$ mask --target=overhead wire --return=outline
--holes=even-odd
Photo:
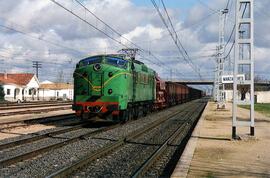
[[[161,1],[164,9],[165,11],[171,27],[171,30],[170,28],[162,14],[158,6],[155,1],[156,0],[151,0],[151,1],[153,5],[157,11],[162,21],[172,38],[179,52],[184,59],[197,74],[198,72],[198,74],[201,79],[201,76],[198,69],[193,63],[189,57],[187,52],[186,50],[179,39],[171,20],[166,8],[166,7],[163,1]]]
[[[28,33],[21,30],[15,29],[14,27],[10,27],[2,24],[0,24],[0,27],[3,28],[7,29],[8,30],[13,31],[17,33],[19,33],[26,36],[36,40],[42,41],[49,44],[53,45],[57,47],[66,49],[74,51],[78,53],[82,53],[82,51],[79,51],[79,50],[68,47],[55,42],[44,39],[40,37],[38,37],[31,35]]]
[[[215,12],[211,12],[213,13],[208,14],[200,19],[198,20],[197,21],[197,22],[191,24],[182,29],[183,28],[177,29],[174,31],[179,32],[186,30],[191,27],[198,25],[202,23],[213,15],[219,12],[217,11]],[[160,38],[156,38],[151,40],[145,41],[139,41],[139,43],[146,42],[150,42],[154,41],[159,40],[166,37],[170,37],[170,33],[167,31],[169,33],[164,35]]]
[[[148,51],[144,49],[138,45],[127,38],[122,34],[116,30],[107,23],[100,18],[88,8],[84,5],[83,4],[83,3],[78,0],[75,0],[77,3],[89,13],[93,16],[98,20],[101,22],[107,27],[119,36],[119,37],[124,39],[137,48],[141,51],[151,55],[153,57],[157,60],[163,65],[165,64],[160,60],[153,54],[152,55],[151,51]]]
[[[151,60],[146,58],[145,56],[141,55],[143,58],[151,63],[156,65],[162,68],[170,68],[166,65],[159,59],[153,54],[149,51],[145,50],[130,40],[125,37],[120,33],[113,28],[98,17],[99,16],[94,15],[94,17],[98,19],[100,21],[105,25],[115,32],[119,36],[129,41],[131,44],[147,54],[151,56],[159,62],[160,63],[157,63]],[[49,0],[54,3],[68,12],[94,29],[105,35],[105,36],[119,44],[127,48],[129,48],[129,46],[116,39],[107,33],[100,29],[95,26],[85,19],[84,19],[80,16],[69,9],[58,2],[54,0]],[[95,14],[92,12],[86,7],[81,3],[79,1],[75,1],[78,2],[80,6],[84,8],[86,11],[92,14]],[[184,74],[178,73],[182,75]]]
[[[226,49],[226,47],[230,41],[235,31],[236,26],[236,22],[234,25],[231,33],[229,39],[226,44],[225,47]],[[228,58],[235,44],[235,40],[234,40],[229,50],[229,51],[225,57],[225,59]],[[245,6],[241,16],[243,19],[246,10],[247,8],[247,4],[245,4]],[[239,12],[241,10],[242,6],[241,7],[242,3],[240,6]]]

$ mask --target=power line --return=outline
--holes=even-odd
[[[209,9],[214,12],[219,12],[219,10],[214,9],[204,2],[200,0],[197,0],[198,2]]]
[[[231,46],[229,51],[225,57],[225,59],[228,58],[235,44],[235,40],[234,40]]]
[[[12,27],[7,26],[0,24],[0,27],[4,28],[8,30],[16,32],[31,38],[37,40],[42,41],[49,44],[53,45],[57,47],[63,48],[74,51],[78,53],[82,53],[82,52],[72,48],[62,45],[58,43],[47,40],[40,37],[36,37],[25,32],[14,28]]]
[[[182,28],[178,29],[176,29],[176,33],[177,32],[183,31],[189,28],[200,24],[209,18],[213,15],[219,12],[218,11],[208,14],[200,19],[198,20],[196,20],[198,21],[187,26],[183,29]],[[160,38],[156,38],[151,40],[145,41],[139,41],[139,43],[146,42],[150,42],[162,39],[162,38],[169,37],[170,35],[170,34],[167,30],[168,34],[166,34]]]
[[[163,23],[167,29],[171,36],[175,44],[176,45],[179,52],[183,57],[184,59],[199,76],[201,79],[201,77],[200,73],[198,69],[193,63],[188,54],[186,50],[179,39],[177,32],[176,32],[171,20],[171,19],[168,13],[165,5],[163,1],[164,0],[161,0],[162,4],[168,19],[170,26],[169,28],[169,25],[167,23],[155,1],[156,0],[151,0],[151,1],[153,5],[157,11]],[[171,26],[171,30],[170,28]]]
[[[228,9],[229,8],[230,0],[227,0],[226,9]]]
[[[89,13],[102,23],[107,27],[110,29],[119,36],[119,37],[124,39],[134,46],[135,46],[135,48],[142,52],[143,52],[150,55],[160,62],[163,65],[165,65],[162,61],[153,54],[152,53],[151,51],[143,49],[143,48],[138,45],[127,38],[122,35],[124,34],[122,34],[116,30],[107,23],[100,18],[96,15],[78,0],[74,0]],[[125,45],[126,49],[128,49],[130,48],[126,48],[128,47],[126,46]],[[182,75],[184,74],[178,73]],[[141,54],[139,53],[138,53],[139,55]]]
[[[126,48],[130,48],[129,46],[123,43],[117,39],[116,39],[112,36],[100,29],[95,26],[85,19],[84,19],[80,16],[69,9],[58,2],[54,0],[49,0],[54,3],[80,20],[88,25],[101,33],[110,39],[123,46]],[[145,53],[150,55],[158,61],[160,62],[158,63],[157,63],[151,60],[147,59],[144,55],[140,54],[138,54],[146,60],[162,68],[167,67],[169,67],[165,65],[165,64],[149,51],[147,51],[141,48],[141,47],[124,37],[118,32],[109,25],[95,15],[94,17],[95,17],[104,24],[112,30],[121,37],[129,41],[131,44],[140,49],[140,51],[145,52]],[[92,14],[93,14],[92,12],[81,3],[80,4],[81,6],[85,8],[86,11]],[[76,1],[76,2],[80,3],[77,1]],[[180,73],[179,73],[179,74],[183,75]]]
[[[225,48],[226,48],[232,38],[233,35],[235,31],[236,25],[235,23],[232,30],[232,31],[228,40],[225,46]],[[226,54],[225,58],[228,58],[234,46],[235,42],[235,40],[234,40],[227,55]],[[247,4],[245,4],[245,6],[241,16],[243,19],[246,10],[247,8]],[[239,12],[241,10],[242,6],[242,4],[240,4]]]
[[[72,11],[64,6],[58,2],[54,0],[49,0],[65,10],[66,11],[68,12],[91,27],[98,31],[110,39],[123,46],[127,48],[128,48],[130,47],[126,45],[120,41],[116,39],[107,33],[100,29],[95,26],[89,22],[85,19],[84,19],[77,14]],[[155,63],[151,61],[148,61],[159,66],[162,66],[159,64]],[[87,8],[80,3],[86,10]],[[90,11],[91,10],[87,11],[90,12]]]

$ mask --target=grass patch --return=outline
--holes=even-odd
[[[265,115],[270,116],[270,103],[266,103],[262,104],[258,103],[254,105],[254,107],[255,111],[259,112]],[[250,109],[250,106],[244,105],[240,105],[239,107],[247,109]]]

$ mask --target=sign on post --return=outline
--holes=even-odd
[[[233,75],[226,75],[222,76],[222,83],[225,84],[233,83]],[[239,74],[241,75],[237,75],[237,80],[240,81],[245,81],[245,75],[243,74]]]

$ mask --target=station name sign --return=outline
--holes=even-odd
[[[233,75],[226,75],[222,76],[222,83],[226,83],[224,84],[229,83],[233,83]],[[239,75],[237,77],[238,82],[239,81],[244,81],[245,79],[245,75],[243,74]]]

